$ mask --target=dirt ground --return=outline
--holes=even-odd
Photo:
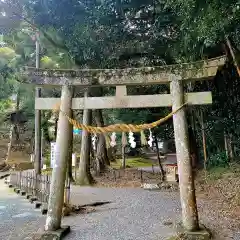
[[[115,170],[113,169],[108,171],[101,175],[101,177],[94,177],[97,182],[96,186],[109,187],[141,187],[142,183],[159,183],[160,181],[160,177],[159,173],[152,172],[148,172],[140,171],[136,169],[130,169],[132,168],[124,170],[120,169]]]
[[[236,239],[240,239],[240,172],[238,166],[235,170],[231,169],[219,174],[219,176],[212,175],[208,176],[207,182],[204,179],[203,174],[199,174],[196,184],[197,200],[200,202],[199,207],[199,212],[203,217],[204,221],[218,236],[218,240],[227,239],[234,239],[234,232],[239,237]]]

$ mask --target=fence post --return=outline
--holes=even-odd
[[[31,172],[30,177],[30,183],[31,195],[35,193],[34,192],[33,185],[34,187],[33,180],[33,172]]]
[[[46,202],[48,202],[49,197],[50,193],[50,180],[51,182],[50,178],[51,179],[49,175],[47,175],[47,191],[45,192],[47,192],[46,196],[47,196]]]
[[[27,183],[27,187],[26,190],[27,188],[26,192],[29,193],[29,172],[27,172],[27,181],[26,179]]]
[[[65,187],[64,202],[65,204],[69,204],[70,202],[70,178],[68,177],[66,178]]]
[[[42,182],[42,175],[38,175],[38,183],[39,197],[39,201],[42,202],[43,198]]]
[[[43,184],[44,182],[43,187],[43,202],[45,203],[47,198],[46,197],[46,192],[47,186],[46,188],[47,182],[47,176],[45,175],[41,176],[43,177]]]
[[[19,189],[23,188],[22,187],[22,172],[20,170],[19,176],[20,180],[19,178]]]

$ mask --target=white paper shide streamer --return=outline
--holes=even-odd
[[[153,145],[153,137],[151,129],[149,129],[149,139],[148,144],[151,148]]]
[[[129,141],[131,148],[136,148],[136,144],[135,139],[133,133],[134,132],[129,132]]]
[[[114,132],[112,133],[110,138],[111,138],[110,146],[113,147],[115,147],[117,145],[116,140],[116,133]]]
[[[92,137],[92,141],[93,149],[96,150],[96,146],[97,136],[96,134]]]

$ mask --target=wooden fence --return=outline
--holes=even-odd
[[[47,175],[36,175],[34,171],[22,171],[18,172],[12,172],[10,176],[9,183],[11,185],[15,188],[19,190],[23,193],[30,196],[34,196],[38,202],[44,203],[48,203],[50,192],[51,176]],[[65,202],[69,204],[70,198],[70,183],[69,179],[66,180],[65,189]]]
[[[133,169],[129,168],[123,169],[112,169],[108,172],[102,173],[101,177],[96,177],[97,180],[101,181],[101,183],[108,183],[117,184],[122,182],[123,183],[129,183],[129,184],[134,182],[135,184],[140,186],[141,184],[146,183],[157,183],[161,182],[162,177],[159,171],[158,171],[153,167],[145,170],[143,169]]]

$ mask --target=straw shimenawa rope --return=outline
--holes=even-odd
[[[99,134],[103,133],[104,134],[111,132],[140,132],[147,129],[151,129],[165,122],[186,105],[188,103],[186,103],[181,106],[175,110],[173,111],[163,118],[162,118],[157,121],[151,123],[138,125],[126,124],[116,124],[103,127],[96,127],[82,124],[71,118],[64,112],[60,110],[60,104],[53,110],[56,112],[61,112],[75,128],[84,130],[90,133]]]

